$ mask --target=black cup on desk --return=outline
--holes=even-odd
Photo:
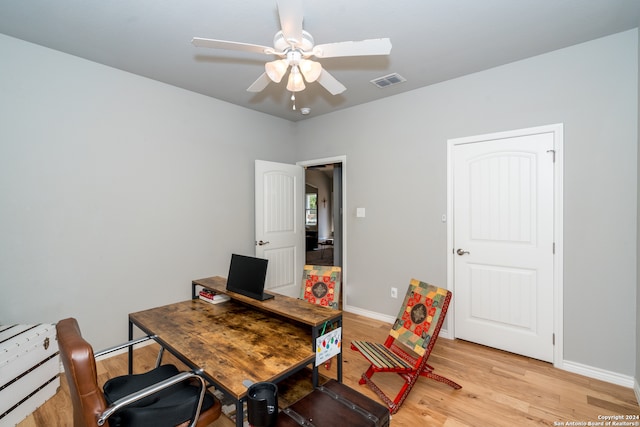
[[[277,421],[278,411],[277,385],[269,382],[261,382],[251,385],[248,389],[247,407],[249,424],[254,427],[274,427]]]

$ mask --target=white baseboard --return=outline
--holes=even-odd
[[[634,379],[634,391],[636,398],[636,400],[640,406],[640,386],[637,380]]]
[[[343,311],[353,313],[358,315],[392,324],[395,322],[396,318],[393,316],[386,315],[352,306],[348,306],[343,307]]]
[[[565,370],[569,372],[575,373],[614,384],[629,388],[633,388],[635,382],[633,377],[610,371],[570,361],[564,360],[561,369]],[[638,396],[638,392],[636,392],[636,396]]]

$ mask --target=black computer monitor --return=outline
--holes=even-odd
[[[227,280],[227,290],[235,292],[246,296],[252,298],[263,301],[274,297],[275,296],[264,292],[268,261],[267,259],[253,257],[235,254],[232,254],[229,272]]]

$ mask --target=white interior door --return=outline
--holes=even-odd
[[[505,136],[453,141],[453,241],[455,325],[454,329],[456,337],[546,361],[554,361],[554,153],[554,132],[530,133],[523,131],[522,135]]]
[[[256,160],[255,165],[255,225],[256,257],[269,259],[265,288],[294,297],[300,297],[300,286],[305,256],[305,233],[303,209],[304,203],[304,170],[301,166]]]

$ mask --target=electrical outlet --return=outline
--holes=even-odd
[[[396,287],[392,287],[391,290],[391,297],[393,298],[397,298],[398,296],[397,291],[398,291]]]

